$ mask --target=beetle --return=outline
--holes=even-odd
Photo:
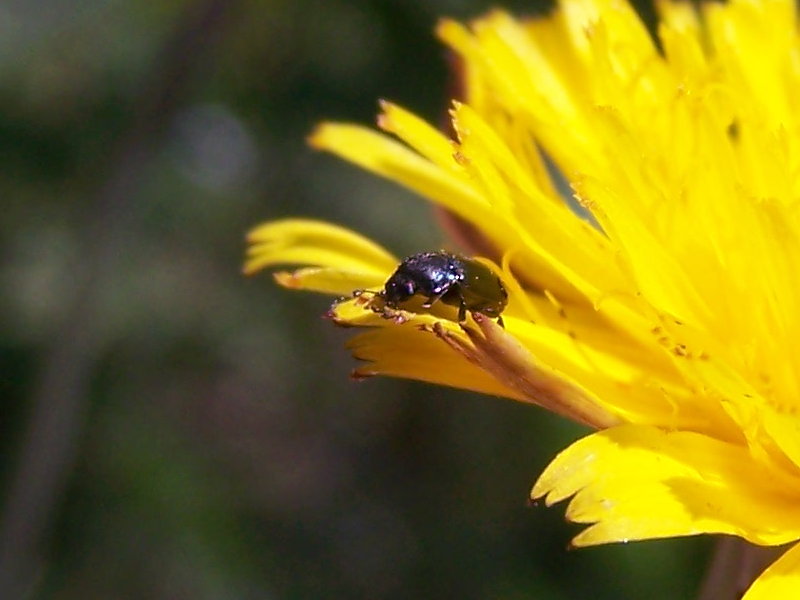
[[[395,308],[415,295],[420,295],[426,298],[423,307],[429,308],[438,301],[458,308],[458,322],[466,321],[466,311],[476,312],[497,319],[498,324],[504,326],[501,315],[507,304],[508,295],[500,278],[488,267],[477,260],[460,255],[443,251],[419,253],[406,257],[386,282],[383,290],[378,293],[388,307]]]

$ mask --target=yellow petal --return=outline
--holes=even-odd
[[[576,187],[581,198],[591,198],[607,216],[601,219],[604,228],[611,238],[615,240],[628,258],[632,276],[637,282],[647,299],[679,319],[694,322],[709,318],[710,311],[706,298],[702,298],[694,286],[695,282],[685,272],[684,267],[652,233],[642,226],[642,220],[626,206],[625,200],[596,180],[585,176]]]
[[[776,561],[766,569],[751,586],[741,600],[772,600],[796,598],[800,597],[800,545],[795,545],[787,551]]]
[[[587,426],[598,428],[608,427],[621,422],[618,416],[609,411],[605,405],[589,394],[585,388],[576,385],[549,365],[538,361],[524,345],[510,333],[521,325],[509,322],[507,331],[485,316],[477,314],[472,316],[479,327],[479,331],[466,328],[467,335],[477,351],[476,359],[483,368],[508,385],[519,390],[529,401]]]
[[[352,125],[327,123],[322,125],[311,135],[310,142],[317,148],[328,150],[358,165],[401,183],[473,224],[498,248],[507,247],[516,248],[522,253],[517,259],[518,267],[526,273],[529,281],[549,280],[548,288],[564,298],[575,297],[575,293],[551,265],[526,250],[526,242],[520,238],[519,230],[510,226],[508,212],[499,210],[502,200],[499,196],[486,197],[484,188],[476,187],[472,174],[461,168],[455,170],[443,168],[387,137],[362,127]],[[430,139],[430,132],[421,131],[422,125],[404,117],[401,112],[392,108],[391,118],[403,122],[398,132],[408,135],[412,142],[435,146],[435,142],[419,142],[420,138]]]
[[[473,364],[437,337],[430,329],[420,329],[418,321],[410,321],[400,325],[392,324],[354,336],[347,345],[355,357],[367,363],[355,369],[354,374],[361,377],[375,375],[381,375],[413,379],[518,400],[522,399],[520,393],[500,383],[486,371]]]
[[[378,116],[378,125],[385,131],[392,133],[408,144],[420,154],[441,167],[455,172],[461,171],[453,157],[454,150],[452,141],[439,131],[417,116],[401,107],[388,101],[381,101],[380,105],[383,112]]]
[[[710,533],[724,533],[738,535],[754,543],[776,545],[797,539],[800,535],[800,514],[797,510],[799,482],[787,489],[785,477],[776,478],[775,473],[753,459],[744,447],[686,431],[666,432],[655,427],[627,425],[597,433],[580,440],[561,453],[547,468],[533,488],[532,498],[545,497],[548,505],[573,495],[566,516],[574,522],[595,523],[574,539],[574,544],[580,546],[611,542]]]
[[[396,267],[398,260],[382,247],[354,231],[327,222],[299,218],[274,221],[263,224],[250,231],[247,237],[248,246],[246,263],[244,268],[245,274],[252,274],[268,266],[279,264],[304,264],[331,267],[365,273],[385,274]]]
[[[357,335],[348,341],[347,346],[352,352],[354,357],[366,363],[353,371],[353,375],[358,378],[380,375],[414,379],[524,401],[523,396],[516,390],[500,382],[488,372],[471,360],[463,348],[446,340],[444,330],[450,336],[467,340],[460,328],[454,323],[440,319],[432,314],[401,311],[390,311],[396,318],[388,318],[371,310],[365,301],[358,299],[336,304],[331,311],[331,318],[338,324],[348,326],[371,327],[369,331]]]
[[[797,88],[797,20],[795,3],[790,0],[780,0],[767,2],[745,1],[732,2],[724,7],[710,3],[703,8],[713,46],[727,73],[728,80],[740,86],[741,102],[756,101],[753,106],[773,128],[781,123],[796,123],[795,93]]]
[[[323,123],[310,135],[309,142],[315,148],[330,151],[347,160],[377,174],[402,184],[417,193],[440,204],[470,221],[491,219],[489,208],[484,199],[465,181],[454,173],[441,167],[387,136],[361,126],[343,123]],[[421,132],[420,137],[428,134]]]
[[[574,97],[574,90],[565,85],[560,73],[554,68],[550,58],[543,53],[532,36],[527,36],[524,28],[500,11],[494,11],[487,19],[476,21],[473,33],[454,21],[443,20],[437,28],[437,34],[460,55],[469,67],[469,101],[487,115],[513,114],[517,125],[532,129],[549,154],[563,167],[571,156],[582,164],[593,160],[592,154],[584,151],[585,142],[595,139],[581,133],[589,128],[578,108],[580,100]],[[563,45],[563,38],[558,52],[569,53],[570,47]],[[585,80],[585,73],[575,78]]]
[[[364,290],[377,291],[383,287],[383,283],[388,278],[388,273],[378,274],[361,271],[350,271],[336,268],[314,267],[305,267],[290,272],[282,271],[273,274],[275,281],[284,287],[292,289],[299,289],[340,296],[348,296],[355,292]]]
[[[800,467],[800,422],[794,414],[787,415],[776,412],[773,407],[765,406],[761,412],[765,429],[777,446],[793,464],[794,468]]]
[[[555,203],[547,199],[510,150],[481,117],[467,105],[457,104],[453,114],[453,121],[461,139],[460,151],[465,156],[473,178],[483,186],[495,209],[506,218],[509,228],[519,240],[519,247],[528,251],[519,253],[515,266],[524,273],[527,280],[545,279],[550,282],[548,288],[555,293],[560,291],[554,283],[558,277],[566,277],[570,283],[594,301],[599,297],[598,289],[613,289],[620,293],[629,292],[628,285],[617,268],[615,257],[606,237],[580,219],[563,203]],[[507,239],[507,244],[513,248],[515,239]]]

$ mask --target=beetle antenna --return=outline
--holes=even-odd
[[[352,298],[358,298],[365,293],[371,293],[377,296],[383,296],[383,291],[378,291],[366,289],[357,289],[352,292]]]

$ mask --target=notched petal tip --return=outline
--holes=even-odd
[[[281,286],[290,289],[303,289],[302,279],[298,276],[296,271],[292,272],[288,271],[279,271],[272,274],[274,280]],[[253,269],[252,273],[256,272],[261,269]]]
[[[353,328],[359,326],[350,321],[342,318],[337,315],[336,309],[339,303],[346,300],[338,300],[332,304],[330,308],[326,312],[321,315],[321,319],[330,320],[336,326],[343,328]]]
[[[379,373],[369,370],[358,367],[351,370],[350,375],[350,380],[357,382],[361,382],[376,376]]]
[[[532,503],[541,504],[548,508],[565,499],[566,496],[561,496],[555,493],[554,492],[552,486],[540,486],[542,480],[541,477],[535,484],[529,495]]]
[[[393,126],[391,118],[391,111],[395,108],[395,104],[385,99],[379,99],[378,103],[380,111],[376,118],[376,123],[379,129],[389,132],[393,132]]]
[[[312,148],[316,150],[323,150],[328,146],[324,141],[332,124],[331,122],[323,121],[324,122],[317,123],[312,130],[306,137],[306,143]]]
[[[453,19],[449,17],[439,17],[435,26],[434,30],[437,35],[441,35],[441,31],[450,28],[455,27],[462,28],[463,26],[460,22]]]
[[[339,298],[332,303],[328,311],[322,316],[332,321],[335,325],[346,328],[353,327],[366,327],[376,325],[374,317],[376,312],[370,305],[371,295],[362,291],[355,291],[352,296]]]

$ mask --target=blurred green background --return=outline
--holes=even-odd
[[[3,509],[0,545],[0,597],[157,599],[474,598],[685,598],[693,596],[704,566],[707,540],[672,540],[571,551],[565,548],[577,528],[563,522],[563,508],[528,507],[530,484],[555,453],[583,434],[579,428],[531,406],[407,381],[378,379],[357,383],[347,377],[353,362],[341,346],[348,336],[321,318],[331,299],[278,289],[266,274],[247,279],[240,275],[245,231],[262,221],[296,214],[327,219],[361,230],[400,255],[444,245],[427,206],[408,192],[306,147],[304,138],[322,118],[373,123],[379,97],[391,99],[438,123],[448,100],[447,60],[432,31],[439,16],[474,17],[493,6],[484,0],[121,1],[7,0],[0,7],[0,192],[3,206],[0,317]],[[504,4],[522,15],[542,10],[541,5],[517,1]]]

